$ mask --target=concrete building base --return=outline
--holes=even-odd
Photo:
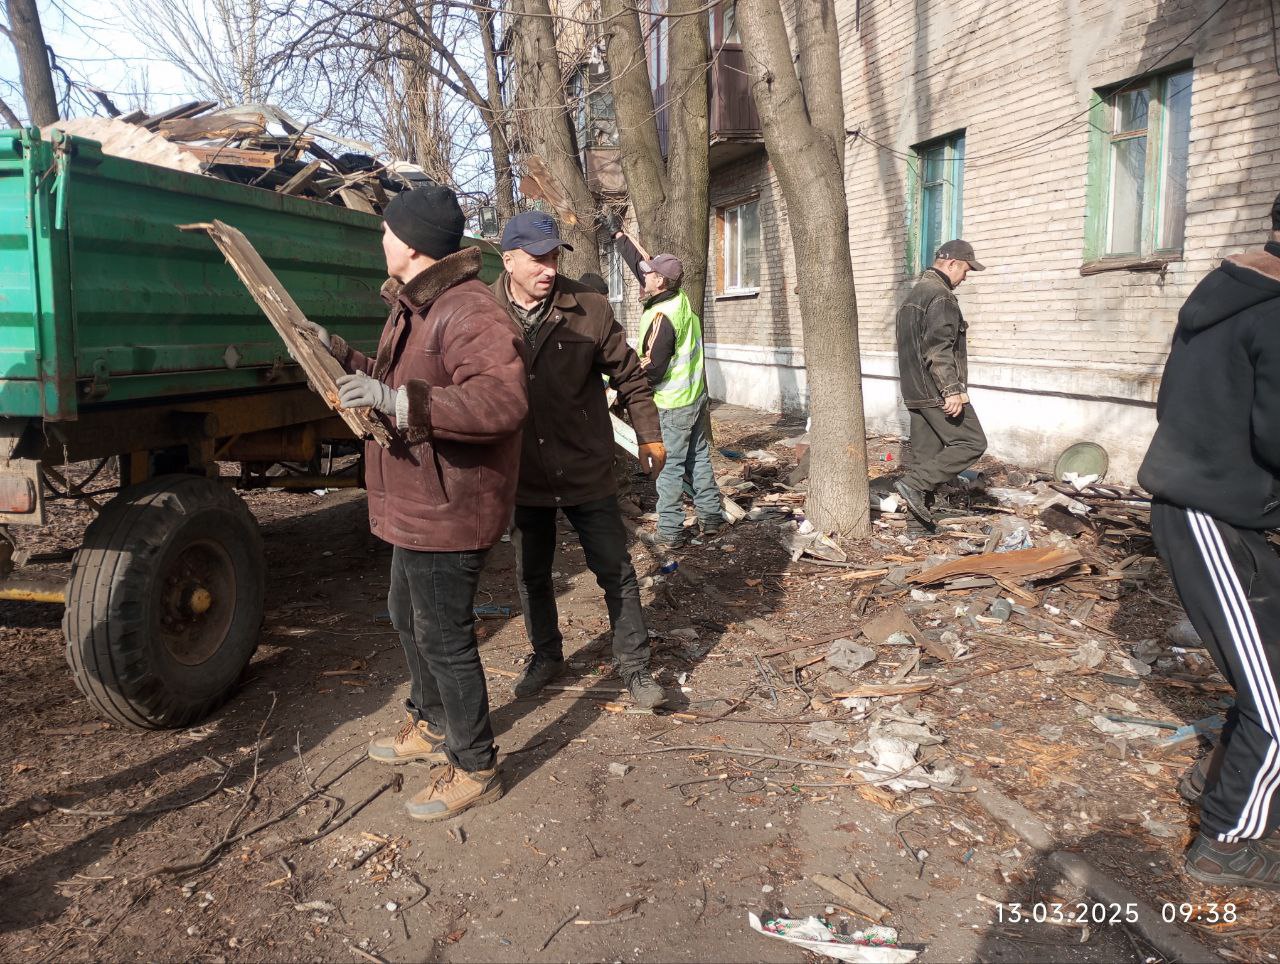
[[[1107,450],[1110,458],[1108,481],[1132,483],[1155,428],[1155,401],[1160,372],[1137,371],[1122,365],[1083,368],[1040,361],[1035,363],[974,359],[970,363],[970,395],[988,436],[990,455],[1011,463],[1049,472],[1061,451],[1077,441],[1093,441]],[[740,345],[707,344],[707,376],[712,398],[772,412],[804,413],[808,403],[803,353],[795,349],[777,349]],[[862,357],[864,401],[868,431],[877,434],[906,434],[909,420],[900,400],[895,355],[882,352],[866,352]]]

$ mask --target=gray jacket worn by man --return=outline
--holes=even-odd
[[[967,389],[967,369],[966,324],[949,280],[932,266],[924,272],[897,313],[897,345],[901,391],[905,406],[909,409],[940,407],[945,397],[965,393]]]

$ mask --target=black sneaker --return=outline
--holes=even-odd
[[[1208,782],[1211,778],[1216,780],[1221,770],[1225,751],[1225,744],[1220,740],[1215,746],[1212,752],[1191,765],[1182,775],[1178,781],[1177,792],[1182,799],[1193,806],[1199,806]]]
[[[1280,890],[1280,853],[1261,840],[1248,840],[1227,843],[1199,834],[1186,853],[1184,867],[1188,875],[1204,883],[1216,886],[1235,886],[1256,887],[1269,890]]]
[[[1177,785],[1177,792],[1184,801],[1194,806],[1199,806],[1206,786],[1209,757],[1205,757],[1190,766],[1181,776]]]
[[[724,525],[724,520],[722,516],[718,516],[700,520],[699,523],[703,537],[712,538],[720,534]]]
[[[514,686],[514,692],[517,697],[526,697],[534,695],[565,671],[566,663],[563,659],[554,660],[535,654]]]
[[[662,687],[648,671],[639,671],[627,675],[624,680],[627,686],[631,696],[637,707],[645,709],[650,709],[663,705],[666,700],[666,694]]]
[[[925,494],[900,480],[894,482],[894,489],[904,501],[911,514],[924,525],[931,530],[937,527],[934,518],[926,503]]]

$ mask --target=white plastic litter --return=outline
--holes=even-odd
[[[919,748],[918,744],[897,737],[887,736],[874,736],[869,743],[869,751],[873,758],[874,765],[880,773],[905,773],[915,769],[917,764],[916,752]],[[878,781],[876,785],[883,786],[897,794],[930,786],[928,782],[901,776],[895,778]]]
[[[783,940],[824,956],[854,964],[907,964],[917,958],[919,952],[896,946],[897,934],[895,929],[878,925],[870,926],[848,936],[836,934],[830,926],[816,916],[800,920],[783,918],[771,919],[766,927],[756,915],[749,912],[749,922],[752,929],[763,936]]]
[[[1096,474],[1083,475],[1073,472],[1065,472],[1062,477],[1062,481],[1070,485],[1078,491],[1082,491],[1090,485],[1098,481],[1101,477]]]
[[[1018,526],[1001,539],[994,552],[1008,552],[1031,548],[1034,546],[1029,530],[1024,526]]]

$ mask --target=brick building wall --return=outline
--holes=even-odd
[[[1263,241],[1271,201],[1280,189],[1280,77],[1266,4],[1232,2],[1199,31],[1193,31],[1219,4],[1194,0],[1072,0],[1056,5],[958,0],[892,3],[887,0],[837,0],[843,56],[847,128],[868,134],[848,141],[847,184],[868,416],[872,429],[901,430],[906,426],[897,391],[892,318],[914,277],[907,266],[908,160],[914,146],[962,130],[965,136],[962,231],[989,269],[970,278],[958,293],[970,326],[971,392],[997,456],[1046,467],[1064,446],[1085,437],[1102,443],[1112,455],[1112,478],[1132,478],[1153,428],[1155,391],[1179,307],[1196,282],[1223,257]],[[1158,60],[1162,69],[1189,62],[1193,66],[1183,255],[1160,271],[1118,270],[1084,276],[1090,145],[1090,102],[1095,92],[1149,72]],[[773,261],[758,298],[726,304],[709,296],[705,314],[708,337],[724,360],[712,392],[738,403],[770,394],[744,356],[780,370],[764,380],[793,387],[766,408],[803,406],[802,347],[785,215],[762,157],[714,174],[713,199],[758,186],[776,216],[761,220]]]

